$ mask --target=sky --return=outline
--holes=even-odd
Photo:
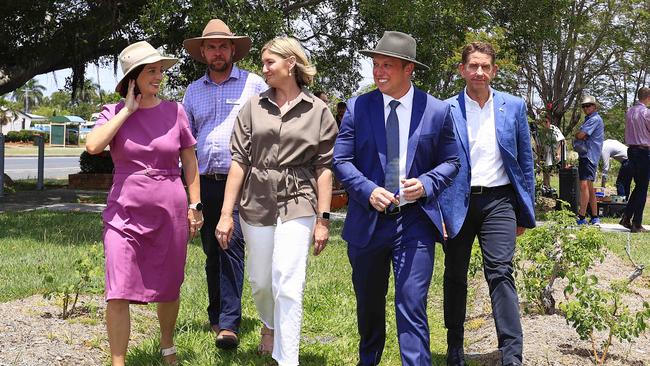
[[[118,66],[117,76],[114,75],[112,66],[108,67],[100,67],[98,76],[97,67],[94,65],[88,65],[86,71],[86,78],[91,79],[95,82],[99,79],[98,83],[102,90],[113,91],[118,81],[118,80],[122,75],[122,73]],[[60,89],[64,88],[66,77],[70,76],[72,72],[71,69],[66,69],[62,70],[59,70],[53,73],[42,74],[37,76],[36,77],[40,84],[46,87],[45,95],[48,96]]]

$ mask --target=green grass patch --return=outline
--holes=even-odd
[[[650,233],[637,234],[619,233],[607,233],[606,245],[611,251],[624,260],[627,265],[632,265],[625,250],[629,239],[630,255],[633,261],[638,265],[645,265],[645,270],[643,273],[643,277],[650,278],[650,251],[648,251],[648,245],[650,242]],[[628,276],[631,273],[621,273],[621,279]]]
[[[5,143],[5,156],[36,156],[38,153],[38,147],[31,144],[11,144]],[[79,156],[85,149],[84,145],[67,147],[52,147],[47,144],[45,146],[45,156]]]
[[[21,179],[14,181],[14,185],[8,189],[14,192],[25,191],[35,191],[37,186],[37,179]],[[67,188],[68,184],[68,179],[44,179],[43,183],[45,189],[56,189]]]
[[[0,301],[5,302],[41,293],[43,288],[39,268],[50,268],[54,278],[64,278],[72,272],[72,262],[93,245],[100,245],[102,229],[100,214],[37,211],[24,213],[0,213]],[[300,365],[352,365],[357,362],[358,342],[356,319],[356,303],[351,281],[351,270],[347,257],[347,247],[340,237],[342,222],[333,222],[329,247],[318,257],[310,256],[304,303],[304,317],[300,355]],[[198,239],[194,239],[189,246],[185,281],[182,288],[181,307],[177,325],[176,344],[180,359],[188,365],[266,365],[271,358],[258,356],[256,352],[261,324],[258,319],[247,280],[245,281],[241,333],[241,344],[236,352],[218,351],[214,345],[214,335],[209,328],[207,318],[207,290],[205,281],[204,256]],[[435,269],[428,302],[433,365],[445,365],[446,341],[442,310],[442,290],[443,256],[441,247],[437,245]],[[158,334],[147,330],[157,328],[155,321],[138,316],[133,312],[132,328],[144,330],[148,336],[138,344],[131,343],[128,357],[130,365],[160,365]],[[401,365],[396,335],[392,278],[387,300],[387,342],[382,361],[383,365]],[[103,290],[103,278],[96,278],[100,285]]]
[[[43,272],[50,273],[54,278],[56,284],[73,273],[72,263],[85,251],[92,245],[100,245],[102,229],[100,214],[64,213],[41,211],[21,213],[6,213],[0,214],[0,279],[0,303],[30,296],[34,294],[43,292]]]

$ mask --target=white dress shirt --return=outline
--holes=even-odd
[[[386,125],[391,108],[389,104],[392,100],[396,100],[400,102],[396,109],[396,113],[399,121],[399,166],[400,188],[400,196],[401,198],[403,186],[401,183],[401,179],[406,178],[406,158],[408,146],[408,140],[411,118],[414,93],[414,89],[412,83],[407,93],[399,99],[396,99],[388,95],[382,93],[384,106],[384,121]],[[403,199],[400,199],[400,205],[402,205],[414,201],[407,201]]]
[[[482,109],[479,104],[468,96],[465,89],[465,104],[467,120],[467,127],[470,157],[471,173],[471,186],[477,186],[492,187],[510,184],[510,181],[505,171],[496,136],[496,130],[494,110],[494,103],[492,90],[490,88],[489,98]]]

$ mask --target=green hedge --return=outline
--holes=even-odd
[[[103,151],[102,153],[93,155],[88,153],[89,152],[85,151],[80,155],[80,169],[82,173],[112,173],[114,168],[111,156],[109,151]]]
[[[49,133],[40,131],[28,130],[23,130],[19,131],[11,131],[6,134],[5,138],[5,142],[34,142],[34,136],[38,134],[44,136],[45,141],[49,141]]]

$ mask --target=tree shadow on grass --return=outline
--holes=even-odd
[[[85,245],[97,241],[101,241],[103,226],[100,214],[96,213],[64,212],[42,210],[27,212],[6,212],[0,216],[0,241],[11,238],[20,239],[30,239],[40,243],[62,245]]]

